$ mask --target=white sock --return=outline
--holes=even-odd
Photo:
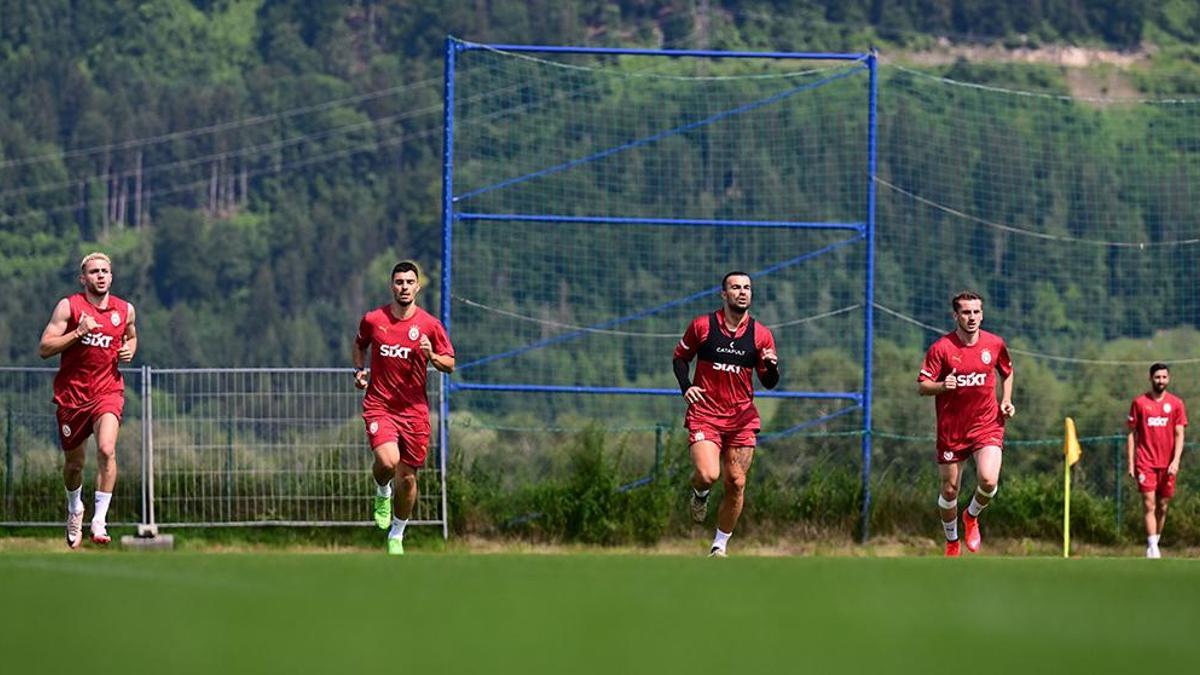
[[[722,550],[726,549],[727,543],[732,534],[733,533],[725,533],[718,528],[712,545],[713,548],[718,548]]]
[[[948,522],[943,520],[943,524],[945,535],[947,541],[954,541],[958,539],[958,531],[957,529],[958,521],[957,517],[953,520]]]
[[[95,491],[95,510],[92,522],[102,524],[106,523],[106,518],[112,494],[108,492]]]
[[[392,484],[390,480],[384,484],[377,484],[377,496],[391,498],[393,493]]]
[[[1149,535],[1147,539],[1149,547],[1153,548],[1157,548],[1161,535],[1157,534]]]
[[[982,505],[977,501],[977,497],[973,496],[966,511],[973,517],[978,517],[979,513],[988,505]]]
[[[408,523],[407,519],[402,520],[394,516],[393,517],[391,527],[388,534],[388,539],[403,539],[404,531]]]
[[[702,491],[698,490],[693,486],[693,493],[695,497],[702,500],[707,498],[710,493],[711,489],[707,489]]]
[[[84,512],[84,507],[81,496],[82,490],[82,484],[80,487],[73,490],[65,490],[67,498],[67,503],[68,513],[77,514]]]

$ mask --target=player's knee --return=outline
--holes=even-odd
[[[103,444],[99,444],[97,448],[97,457],[100,462],[110,462],[115,460],[115,445]]]
[[[943,483],[941,487],[940,496],[945,502],[956,502],[959,493],[958,486],[953,484]]]
[[[696,475],[700,482],[706,486],[710,486],[720,479],[720,473],[718,468],[705,467],[703,468],[698,467],[696,471]]]
[[[84,464],[84,456],[81,454],[71,454],[66,457],[65,462],[65,469],[69,472],[73,473],[82,471]]]
[[[982,477],[979,481],[977,488],[977,492],[982,496],[989,498],[993,498],[996,494],[998,490],[998,478]]]
[[[396,482],[401,489],[408,489],[415,488],[417,484],[417,478],[414,472],[402,471],[396,477]]]
[[[727,491],[731,491],[739,494],[743,492],[746,484],[746,476],[741,473],[729,472],[725,477],[725,487]]]

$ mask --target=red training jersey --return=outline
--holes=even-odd
[[[70,311],[65,334],[77,330],[83,312],[90,315],[100,324],[97,328],[73,344],[61,353],[59,370],[53,382],[53,402],[62,407],[75,408],[84,406],[101,396],[124,391],[123,377],[118,368],[118,351],[123,344],[129,313],[129,304],[110,293],[106,309],[91,304],[83,292],[68,296]]]
[[[1166,469],[1174,458],[1175,431],[1176,427],[1186,427],[1188,423],[1185,405],[1181,399],[1165,391],[1162,400],[1156,400],[1148,393],[1144,393],[1132,401],[1127,423],[1130,430],[1134,432],[1135,440],[1135,465],[1142,468]]]
[[[424,335],[429,338],[434,354],[453,356],[454,350],[443,324],[418,306],[408,319],[395,318],[388,303],[363,315],[355,340],[361,350],[369,346],[371,374],[363,405],[364,411],[387,412],[407,417],[429,416],[426,392],[427,360],[419,345],[420,336]]]
[[[927,353],[917,381],[943,382],[952,372],[956,378],[956,389],[936,394],[935,401],[937,424],[937,450],[942,451],[958,451],[993,444],[999,445],[1003,438],[1004,418],[1000,412],[995,389],[997,371],[1006,378],[1012,374],[1013,366],[1003,338],[981,330],[975,345],[965,345],[956,332],[950,332],[933,343]]]
[[[674,351],[674,358],[689,361],[698,356],[692,385],[705,389],[703,401],[689,405],[687,416],[691,418],[717,422],[739,416],[747,410],[754,408],[752,371],[757,370],[760,378],[766,370],[766,364],[761,355],[764,349],[775,349],[775,340],[770,329],[746,315],[733,333],[729,332],[725,325],[722,310],[698,316],[689,325]],[[746,331],[752,331],[752,341]]]

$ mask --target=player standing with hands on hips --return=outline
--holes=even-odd
[[[417,473],[426,460],[431,430],[426,392],[427,364],[444,373],[452,373],[455,365],[454,349],[441,322],[415,304],[421,288],[419,270],[414,262],[402,261],[394,266],[391,276],[392,302],[368,312],[361,320],[352,349],[355,386],[366,391],[363,403],[363,417],[369,442],[374,454],[372,471],[377,488],[373,514],[378,527],[388,530],[387,545],[389,554],[402,556],[404,533],[418,494]],[[366,366],[368,350],[371,356],[369,378]]]

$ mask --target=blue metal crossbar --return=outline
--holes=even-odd
[[[864,231],[867,223],[803,221],[773,221],[667,218],[587,216],[486,213],[462,213],[454,215],[457,220],[466,221],[495,221],[635,225],[733,227],[803,229]]]

